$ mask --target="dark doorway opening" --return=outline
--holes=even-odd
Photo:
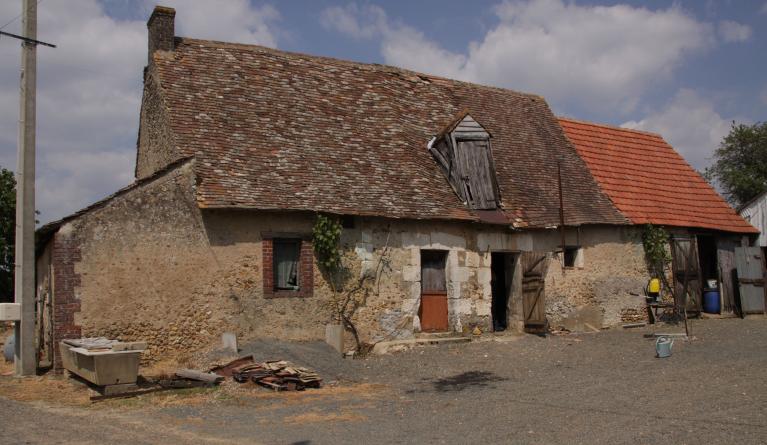
[[[502,252],[491,252],[491,289],[492,293],[491,310],[493,329],[495,331],[505,331],[508,327],[508,310],[513,274],[514,254]]]
[[[702,284],[704,288],[708,288],[707,281],[710,280],[719,280],[719,271],[717,259],[717,248],[715,236],[704,236],[698,235],[698,250],[701,275],[703,282]]]

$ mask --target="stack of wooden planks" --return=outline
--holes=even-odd
[[[289,362],[280,360],[281,361],[269,361],[262,363],[249,363],[243,364],[232,370],[232,376],[235,381],[242,383],[251,381],[261,386],[272,389],[276,391],[299,391],[309,388],[320,388],[322,380],[318,374],[308,368],[292,366]]]

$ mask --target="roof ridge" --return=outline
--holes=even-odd
[[[245,49],[258,49],[264,52],[278,55],[295,56],[335,63],[347,66],[354,66],[366,69],[371,69],[384,72],[394,73],[409,74],[430,81],[445,81],[493,90],[508,92],[547,102],[543,96],[538,94],[525,92],[513,89],[483,84],[457,79],[426,73],[420,72],[397,66],[370,62],[362,62],[328,56],[322,56],[299,52],[282,50],[261,45],[221,41],[217,40],[201,39],[177,36],[176,39],[183,43],[207,43],[215,46]]]
[[[568,117],[561,116],[557,116],[557,119],[561,121],[567,121],[591,126],[601,128],[605,128],[613,130],[630,132],[634,133],[647,135],[657,137],[664,140],[668,144],[665,140],[661,134],[653,132],[622,127],[609,124],[592,122]]]

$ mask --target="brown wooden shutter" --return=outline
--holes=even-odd
[[[545,332],[547,321],[545,310],[545,278],[548,268],[548,258],[545,252],[522,252],[520,259],[520,263],[523,273],[522,285],[523,299],[523,306],[525,330],[529,332]]]

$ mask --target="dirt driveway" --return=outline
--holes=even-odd
[[[420,347],[406,352],[339,363],[323,362],[324,372],[341,378],[337,385],[301,393],[274,393],[230,383],[216,390],[164,393],[91,405],[77,398],[81,391],[62,379],[43,395],[55,402],[42,402],[33,394],[38,386],[34,381],[21,384],[7,377],[0,379],[0,443],[134,443],[282,443],[286,444],[445,443],[767,443],[767,319],[693,321],[693,342],[676,341],[671,358],[655,359],[653,341],[644,337],[651,329],[605,331],[601,333],[542,338],[531,336],[493,338],[461,345]],[[310,356],[309,345],[299,345],[298,351]]]

